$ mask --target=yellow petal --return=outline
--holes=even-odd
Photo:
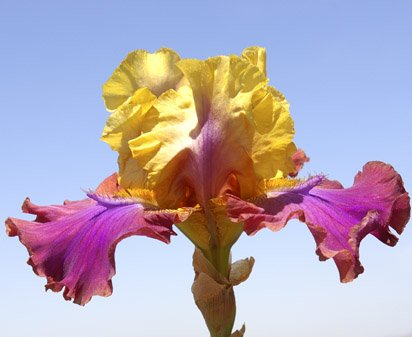
[[[147,188],[147,177],[148,173],[140,167],[139,163],[132,156],[130,152],[129,154],[125,155],[119,155],[118,159],[119,173],[118,182],[120,186],[127,189],[130,188]]]
[[[151,91],[146,88],[140,88],[109,116],[103,131],[102,140],[108,143],[113,150],[120,151],[124,150],[129,139],[135,137],[142,132],[142,123],[146,113],[153,105],[157,97],[151,93]]]
[[[152,115],[148,113],[156,99],[156,96],[152,94],[150,90],[146,88],[140,88],[109,116],[103,131],[101,139],[110,145],[111,148],[119,153],[118,161],[119,169],[119,184],[124,188],[139,188],[143,187],[147,178],[147,174],[132,156],[128,143],[129,140],[135,138],[143,132],[150,130],[157,121]]]
[[[252,64],[258,67],[262,73],[266,76],[266,49],[261,47],[249,47],[245,49],[242,53],[242,57],[249,61]]]
[[[295,169],[291,157],[296,150],[296,147],[293,142],[294,130],[293,121],[290,116],[289,111],[289,104],[283,95],[273,87],[267,86],[253,96],[254,105],[252,113],[256,130],[256,132],[253,143],[253,160],[255,164],[256,175],[260,178],[269,178],[275,176],[286,176]],[[250,47],[243,50],[242,57],[246,59],[252,64],[256,66],[266,75],[266,52],[265,48],[259,47]]]
[[[181,61],[177,64],[189,81],[192,88],[199,120],[199,124],[203,125],[208,118],[222,119],[226,121],[231,118],[235,118],[249,109],[251,105],[251,97],[255,91],[266,84],[266,78],[259,70],[250,63],[235,55],[229,56],[221,56],[210,58],[205,61],[190,59],[186,59]]]
[[[171,49],[163,48],[154,53],[149,53],[144,50],[137,50],[128,54],[103,87],[103,98],[107,108],[110,112],[117,108],[129,98],[133,95],[136,90],[140,88],[147,88],[157,96],[171,88],[175,87],[181,79],[182,75],[175,64],[180,58],[178,54]]]
[[[294,124],[289,112],[289,105],[284,96],[273,88],[269,86],[262,89],[254,95],[253,100],[254,105],[252,110],[252,114],[256,132],[254,135],[252,157],[256,174],[260,178],[267,179],[277,175],[285,176],[294,171],[294,164],[292,160],[292,154],[296,151],[296,147],[293,142],[294,132]]]
[[[190,133],[197,125],[197,120],[191,91],[189,87],[183,86],[178,91],[170,90],[161,95],[156,101],[153,107],[157,115],[157,124],[149,131],[144,133],[129,141],[129,146],[134,159],[138,162],[140,167],[148,172],[148,186],[152,188],[159,184],[165,179],[171,180],[169,176],[163,172],[167,165],[173,165],[172,159],[177,159],[178,154],[191,146],[192,140]]]

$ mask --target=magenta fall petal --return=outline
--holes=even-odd
[[[152,209],[146,210],[143,205],[131,200],[110,198],[109,193],[116,189],[113,176],[107,179],[96,191],[104,194],[101,201],[99,195],[90,195],[91,198],[75,202],[68,202],[60,206],[36,206],[26,199],[23,205],[23,211],[29,213],[37,215],[36,221],[29,221],[11,218],[6,219],[7,232],[9,236],[19,236],[20,241],[25,245],[30,254],[29,263],[37,275],[47,277],[46,289],[57,291],[64,289],[64,296],[67,301],[73,299],[76,304],[85,305],[94,295],[109,296],[112,292],[112,286],[111,279],[115,273],[115,267],[114,254],[117,243],[126,237],[133,235],[143,235],[168,243],[173,232],[172,225],[180,221],[178,212],[170,211],[163,212]]]
[[[392,246],[397,243],[397,237],[390,231],[390,227],[401,234],[410,217],[410,200],[408,194],[404,189],[401,177],[390,165],[380,162],[368,162],[356,176],[352,187],[345,189],[337,182],[329,181],[321,176],[316,176],[297,186],[286,190],[269,191],[264,197],[254,199],[251,203],[232,196],[228,196],[228,213],[232,220],[245,222],[244,230],[249,236],[266,227],[276,231],[282,229],[290,219],[296,218],[307,224],[317,244],[317,253],[321,260],[333,258],[339,270],[341,281],[347,282],[351,281],[364,271],[359,259],[359,246],[362,239],[370,233],[386,244]]]

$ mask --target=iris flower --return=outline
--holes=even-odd
[[[33,221],[8,218],[6,224],[8,236],[18,236],[29,252],[29,262],[36,274],[47,278],[46,290],[62,291],[65,299],[84,306],[94,295],[109,296],[112,292],[112,278],[115,273],[114,253],[117,244],[127,236],[142,235],[168,243],[176,228],[191,240],[196,248],[193,263],[196,275],[192,289],[196,303],[203,315],[212,336],[243,336],[244,328],[232,333],[235,310],[233,287],[247,279],[253,266],[253,258],[231,263],[230,250],[241,234],[252,235],[265,227],[278,232],[291,218],[305,222],[316,242],[316,252],[321,260],[334,259],[342,282],[350,282],[364,271],[358,257],[361,239],[370,234],[388,246],[394,246],[398,239],[394,232],[401,234],[410,216],[410,200],[399,174],[389,164],[369,161],[355,177],[353,186],[345,189],[339,182],[329,180],[323,175],[312,176],[307,179],[295,178],[308,157],[293,144],[294,126],[285,97],[267,82],[265,48],[251,47],[244,50],[241,56],[217,56],[205,60],[181,59],[175,51],[163,48],[154,53],[139,50],[129,53],[103,87],[103,98],[110,115],[104,128],[102,139],[118,152],[118,171],[106,179],[94,190],[87,191],[84,199],[79,201],[65,201],[63,205],[39,206],[26,199],[22,211],[37,216]]]

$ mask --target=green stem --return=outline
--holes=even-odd
[[[230,268],[230,248],[222,247],[213,247],[215,248],[211,248],[207,251],[202,251],[205,256],[221,275],[228,279],[229,278]]]
[[[216,222],[216,218],[208,206],[204,208],[207,226],[210,234],[209,251],[204,251],[205,256],[213,265],[224,277],[229,278],[230,268],[230,247],[222,247],[221,244],[218,232],[218,227]]]

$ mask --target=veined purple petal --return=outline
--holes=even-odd
[[[28,198],[23,205],[23,211],[37,215],[36,221],[29,221],[12,218],[6,220],[7,232],[9,236],[18,236],[20,240],[28,249],[30,257],[28,262],[36,274],[47,277],[46,289],[57,291],[64,289],[64,296],[67,301],[73,299],[76,304],[85,305],[94,295],[109,296],[112,292],[111,278],[115,275],[115,267],[114,254],[117,243],[126,237],[133,235],[143,235],[168,243],[173,232],[172,225],[183,220],[184,212],[168,210],[145,210],[142,204],[135,202],[118,202],[114,197],[112,203],[109,202],[110,196],[106,195],[103,202],[89,198],[75,202],[70,202],[60,206],[39,206],[32,204]],[[96,190],[109,194],[111,190],[100,187]]]
[[[245,221],[244,229],[246,233],[250,235],[255,233],[262,228],[267,227],[275,231],[283,228],[290,219],[296,218],[307,224],[317,243],[317,253],[321,260],[333,258],[339,270],[341,281],[346,282],[351,281],[364,271],[359,261],[359,246],[362,239],[368,234],[372,234],[387,245],[394,246],[398,239],[390,230],[390,226],[399,234],[401,234],[410,217],[410,200],[408,194],[404,189],[401,177],[390,165],[380,162],[369,162],[363,167],[363,171],[358,173],[355,178],[354,185],[350,188],[345,189],[337,182],[325,180],[322,176],[314,177],[302,184],[288,190],[268,192],[265,197],[259,198],[253,202],[247,202],[232,196],[228,196],[228,214],[234,221]]]

